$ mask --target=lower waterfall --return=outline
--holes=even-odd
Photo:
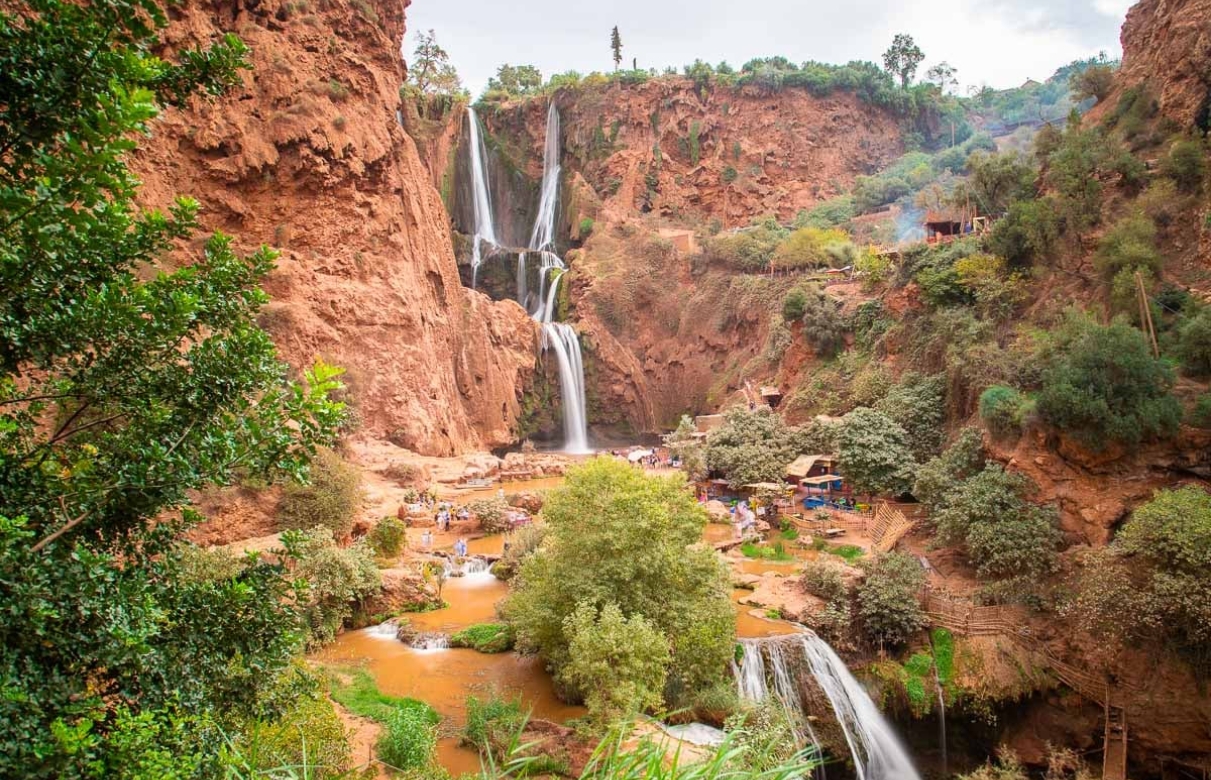
[[[911,760],[889,723],[857,680],[829,645],[812,632],[767,639],[741,639],[742,656],[733,668],[741,698],[759,702],[773,696],[789,709],[803,715],[802,722],[808,723],[798,674],[809,674],[825,695],[845,736],[859,780],[921,780]],[[809,724],[807,738],[815,743]]]

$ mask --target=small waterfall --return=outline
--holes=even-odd
[[[546,133],[544,145],[544,162],[539,209],[532,231],[530,242],[530,249],[540,250],[553,246],[556,214],[558,207],[558,191],[561,172],[560,163],[560,117],[553,100],[549,107],[546,125]]]
[[[482,138],[480,124],[473,107],[468,105],[467,110],[469,133],[469,150],[472,178],[474,225],[474,234],[472,238],[472,288],[476,285],[478,268],[481,263],[481,243],[485,242],[494,247],[498,244],[496,234],[487,175],[487,154]]]
[[[733,667],[741,697],[751,701],[761,701],[772,695],[785,705],[803,713],[803,701],[792,673],[797,661],[802,661],[827,698],[849,746],[859,780],[921,780],[891,727],[860,684],[828,644],[810,631],[800,635],[763,640],[742,640],[742,659]]]
[[[516,301],[524,308],[528,308],[527,300],[528,296],[527,281],[527,254],[524,250],[518,253],[517,275],[517,284]]]
[[[459,559],[447,558],[444,564],[444,570],[446,578],[466,577],[489,573],[490,565],[485,558],[476,556]]]
[[[428,652],[444,650],[449,649],[450,645],[448,635],[437,633],[418,633],[409,640],[408,646],[417,651]]]

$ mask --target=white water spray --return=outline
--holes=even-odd
[[[742,640],[743,654],[734,671],[741,696],[749,701],[761,701],[772,695],[787,706],[802,712],[803,703],[791,672],[793,660],[787,654],[798,653],[829,702],[849,746],[859,780],[921,780],[889,723],[879,711],[864,689],[829,645],[811,631],[801,635],[764,640]]]
[[[471,165],[474,225],[474,234],[472,238],[472,288],[476,286],[478,270],[481,263],[481,243],[485,242],[493,246],[499,244],[496,236],[487,175],[487,154],[482,138],[480,124],[473,107],[468,106],[467,111],[469,130],[469,153]]]

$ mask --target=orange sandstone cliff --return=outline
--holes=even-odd
[[[178,193],[200,200],[204,227],[233,234],[245,249],[264,242],[281,250],[279,266],[264,285],[273,299],[262,317],[285,359],[298,369],[320,357],[348,368],[349,397],[365,433],[428,454],[445,455],[511,443],[519,411],[518,389],[526,385],[535,365],[537,331],[522,309],[512,302],[495,302],[460,285],[445,210],[413,142],[399,124],[399,89],[406,75],[399,51],[406,4],[380,0],[237,0],[223,3],[187,0],[171,10],[173,21],[164,37],[168,56],[176,48],[207,43],[224,32],[234,32],[250,46],[253,69],[245,73],[242,86],[218,101],[197,100],[186,110],[166,112],[139,153],[136,167],[144,183],[142,196],[147,205],[163,207]]]

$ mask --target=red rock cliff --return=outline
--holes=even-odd
[[[236,32],[250,47],[252,68],[241,87],[218,102],[197,101],[187,110],[166,112],[136,160],[146,203],[162,207],[178,192],[200,200],[205,227],[234,234],[245,247],[264,242],[283,250],[279,266],[265,284],[273,299],[263,318],[285,358],[297,368],[321,357],[347,367],[351,398],[367,433],[428,454],[448,454],[509,443],[518,411],[517,392],[535,366],[536,329],[514,302],[495,303],[460,286],[446,216],[434,185],[396,115],[405,69],[398,52],[406,4],[379,0],[238,0],[223,3],[188,0],[172,9],[173,21],[164,38],[167,49],[207,43],[226,31]]]
[[[1140,0],[1129,12],[1121,33],[1124,55],[1116,92],[1146,81],[1159,101],[1162,112],[1185,128],[1193,124],[1202,112],[1206,112],[1211,95],[1211,0]],[[1116,97],[1112,95],[1106,104],[1114,105]]]

